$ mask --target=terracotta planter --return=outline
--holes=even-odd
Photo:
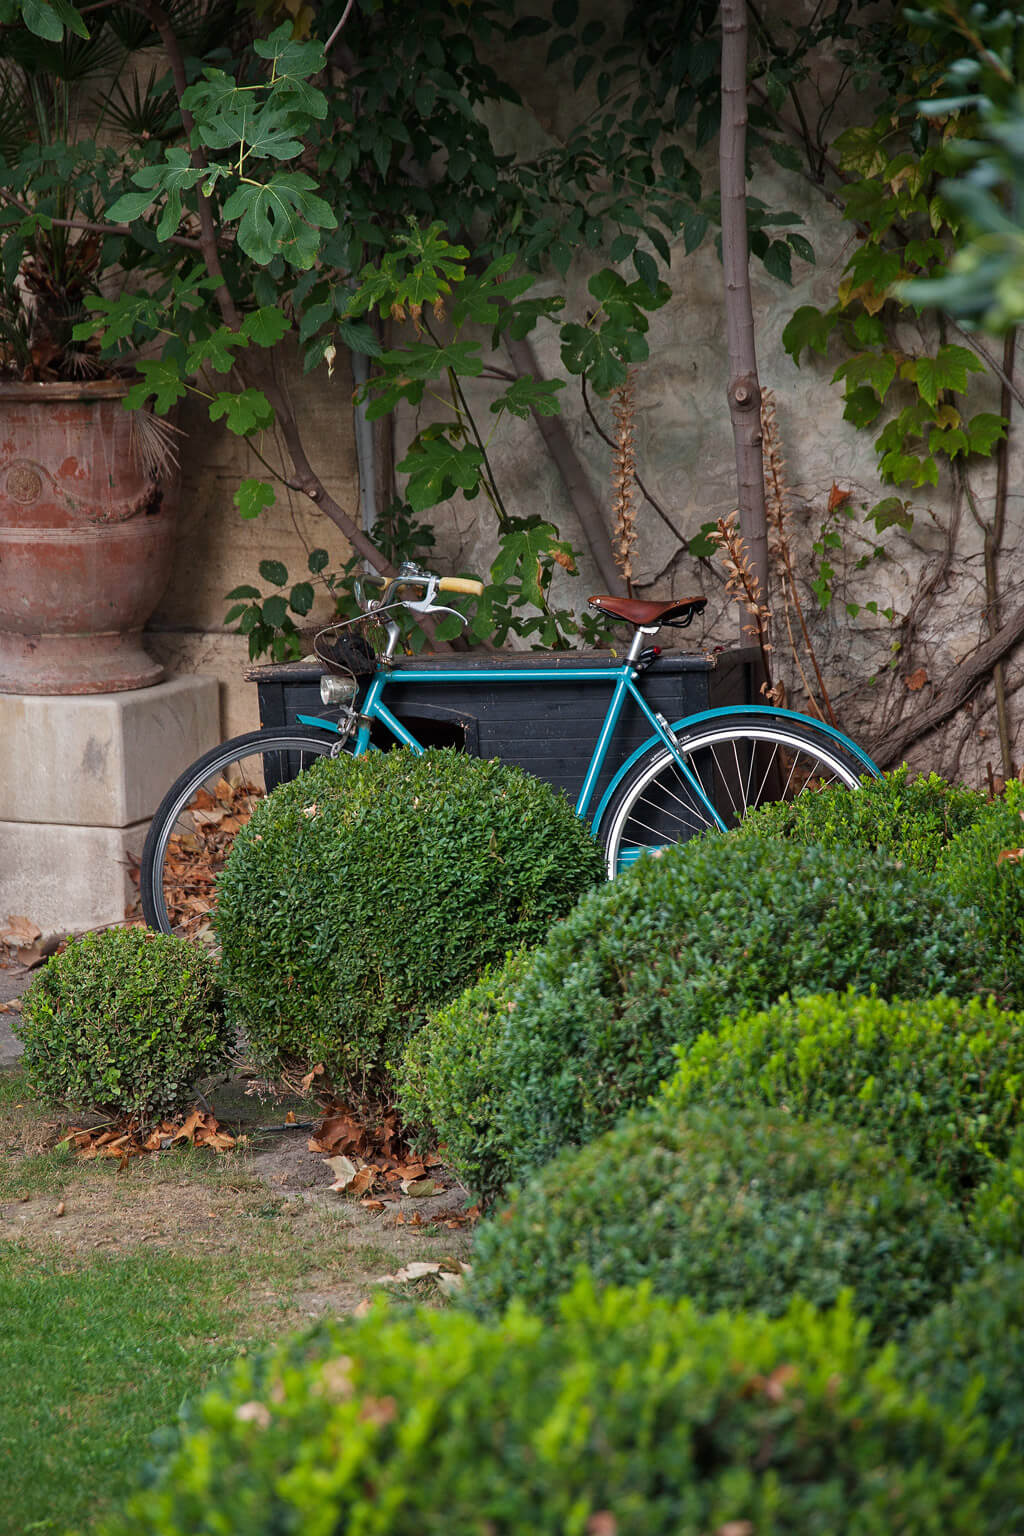
[[[174,512],[164,505],[160,488],[136,465],[131,448],[131,421],[121,402],[128,386],[118,380],[84,383],[0,384],[0,692],[33,694],[82,694],[142,688],[160,681],[164,672],[141,645],[141,629],[157,604],[169,579],[174,529]]]

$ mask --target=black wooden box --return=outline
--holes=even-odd
[[[614,680],[580,682],[572,674],[580,668],[615,668],[622,661],[605,653],[527,653],[396,659],[396,667],[429,674],[431,679],[412,683],[388,682],[382,701],[425,746],[453,746],[485,758],[496,757],[518,765],[562,790],[575,802],[606,714]],[[755,703],[759,661],[757,650],[743,647],[708,657],[676,652],[663,653],[643,675],[639,686],[649,705],[671,721],[712,708]],[[252,668],[246,676],[257,683],[261,723],[265,728],[293,724],[299,714],[333,717],[319,697],[320,663],[308,660]],[[610,748],[593,808],[620,764],[652,733],[649,724],[631,700],[627,700]],[[453,667],[464,671],[547,668],[561,674],[555,682],[446,682],[445,669]],[[392,738],[384,732],[379,744],[390,745]]]

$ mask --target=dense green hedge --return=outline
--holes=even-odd
[[[738,835],[771,835],[831,849],[857,848],[901,861],[944,882],[960,903],[977,908],[987,957],[986,985],[1011,1005],[1024,1007],[1024,861],[1000,860],[998,855],[1024,846],[1024,784],[1010,781],[1001,797],[989,802],[982,793],[948,783],[935,774],[912,780],[906,766],[880,779],[866,782],[855,796],[838,786],[758,809],[746,818]]]
[[[784,1319],[703,1317],[688,1304],[666,1304],[641,1289],[594,1293],[582,1281],[563,1306],[557,1327],[517,1309],[492,1326],[457,1311],[393,1318],[378,1310],[359,1324],[323,1326],[307,1345],[286,1345],[267,1362],[239,1361],[230,1380],[200,1400],[175,1452],[107,1536],[278,1536],[286,1531],[311,1536],[527,1536],[807,1536],[811,1533],[1007,1536],[1021,1507],[1020,1467],[992,1467],[984,1421],[961,1408],[944,1415],[901,1383],[892,1351],[878,1356],[847,1309],[824,1317],[796,1303]]]
[[[851,851],[821,849],[754,837],[711,836],[676,846],[584,898],[529,961],[488,986],[495,996],[508,991],[508,1006],[469,994],[450,1005],[443,1023],[430,1026],[421,1048],[447,1063],[458,1092],[450,1096],[442,1073],[421,1089],[430,1117],[458,1167],[473,1170],[472,1186],[485,1199],[493,1198],[511,1178],[523,1177],[568,1144],[585,1142],[612,1123],[631,1105],[643,1104],[675,1067],[673,1048],[719,1026],[745,1007],[766,1007],[782,995],[875,985],[882,996],[972,992],[983,970],[972,911],[923,874]],[[488,1103],[488,1115],[475,1115],[463,1090],[475,1077]],[[476,1044],[476,1033],[494,1027],[502,1021],[494,1051]]]
[[[830,848],[858,847],[929,873],[952,840],[975,824],[986,806],[986,795],[962,786],[952,785],[936,774],[912,778],[906,765],[877,779],[865,779],[856,795],[837,785],[784,802],[769,803],[751,812],[743,821],[738,835],[775,836]]]
[[[898,1369],[911,1388],[927,1395],[944,1414],[959,1412],[968,1393],[988,1425],[994,1448],[1002,1445],[1003,1467],[1024,1467],[1024,1262],[1019,1259],[987,1267],[980,1277],[959,1287],[950,1301],[940,1306],[914,1327],[901,1349]],[[1022,1517],[1019,1512],[1014,1523],[1007,1522],[1007,1532],[1022,1529]]]
[[[23,1061],[33,1091],[44,1099],[115,1115],[127,1115],[143,1120],[184,1108],[193,1101],[195,1080],[222,1067],[229,1038],[223,1019],[215,964],[199,945],[137,927],[88,934],[48,961],[24,996],[22,1012],[13,1024],[24,1045]]]
[[[1024,1125],[1017,1131],[1004,1159],[992,1169],[989,1180],[977,1191],[972,1212],[972,1225],[977,1236],[990,1253],[998,1258],[1024,1259]]]
[[[665,1106],[626,1121],[577,1152],[563,1153],[539,1172],[476,1235],[469,1301],[482,1312],[501,1310],[514,1298],[547,1315],[582,1263],[601,1284],[650,1282],[660,1295],[691,1298],[702,1310],[745,1307],[780,1316],[795,1294],[826,1308],[848,1287],[877,1338],[892,1337],[950,1293],[978,1252],[961,1217],[889,1152],[857,1134],[831,1127],[796,1123],[778,1111],[679,1112]]]
[[[494,1091],[502,1024],[514,1007],[514,990],[531,965],[531,951],[521,950],[508,956],[503,967],[487,968],[477,983],[451,1005],[432,1016],[429,1025],[410,1040],[397,1076],[398,1105],[406,1130],[415,1133],[422,1143],[444,1142],[446,1158],[458,1167],[460,1178],[474,1190],[487,1184],[487,1162],[476,1162],[479,1148],[493,1146],[501,1094]]]
[[[1024,1008],[1024,856],[1024,782],[1010,782],[1003,796],[987,805],[973,826],[966,828],[949,845],[938,864],[937,873],[963,905],[974,905],[980,914],[980,932],[987,957],[986,981],[1016,1007]]]
[[[679,1069],[664,1091],[668,1103],[681,1109],[702,1104],[723,1107],[779,1106],[804,1121],[813,1117],[857,1127],[897,1148],[915,1170],[957,1200],[967,1199],[993,1172],[993,1160],[1006,1156],[1016,1125],[1024,1119],[1024,1014],[1001,1011],[991,999],[963,1001],[940,997],[896,1002],[850,993],[782,1001],[768,1011],[744,1013],[714,1034],[705,1034],[679,1053]]]
[[[230,1020],[243,1031],[257,1060],[266,1067],[324,1065],[337,1087],[358,1095],[387,1091],[386,1068],[426,1014],[477,978],[482,968],[518,944],[538,942],[584,891],[603,878],[602,855],[590,832],[563,797],[517,768],[448,751],[393,752],[320,760],[301,777],[271,793],[239,835],[221,880],[216,922]]]

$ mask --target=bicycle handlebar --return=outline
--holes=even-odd
[[[437,591],[442,592],[451,592],[477,596],[481,596],[484,590],[484,584],[480,581],[472,578],[452,577],[442,577],[438,582]]]

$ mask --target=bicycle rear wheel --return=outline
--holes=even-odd
[[[145,920],[154,929],[214,944],[212,919],[216,906],[216,883],[238,831],[248,822],[257,803],[278,784],[289,781],[338,746],[338,736],[300,727],[252,732],[230,740],[211,750],[185,770],[167,793],[156,812],[147,835],[140,866],[140,893]]]
[[[749,810],[771,801],[786,800],[837,783],[856,790],[865,765],[833,738],[813,725],[765,715],[736,715],[677,730],[680,756],[727,830],[737,827]],[[643,754],[608,806],[598,831],[604,843],[609,879],[629,868],[638,858],[717,827],[668,749],[660,744]]]

